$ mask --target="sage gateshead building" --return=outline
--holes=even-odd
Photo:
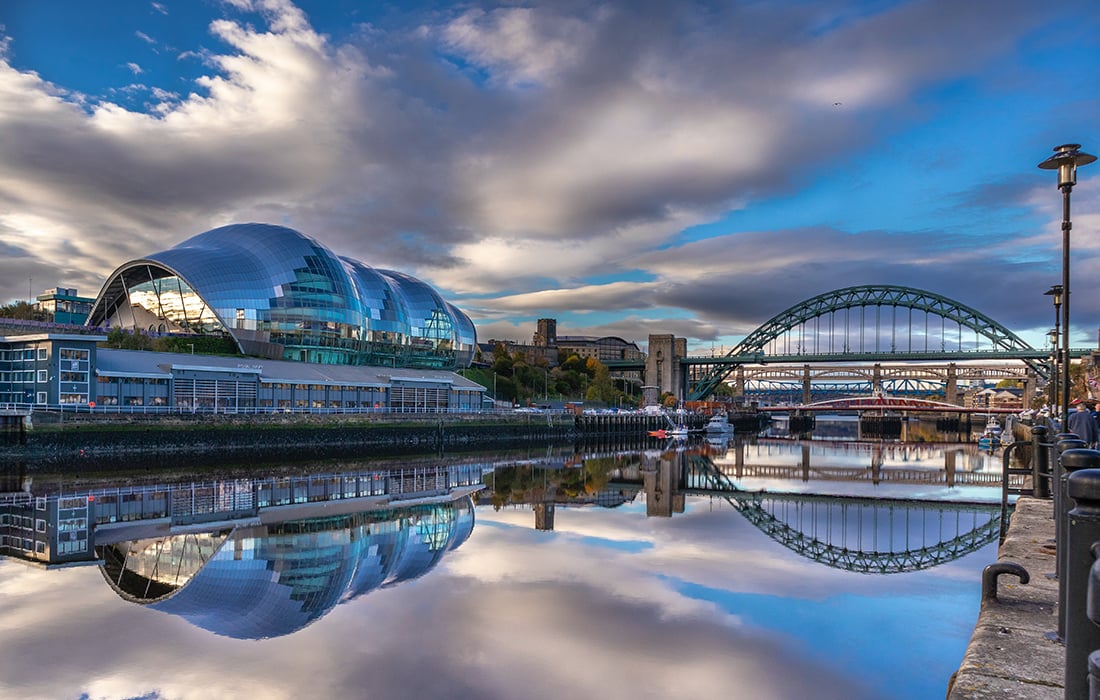
[[[289,228],[263,224],[237,224],[214,229],[191,238],[170,249],[122,264],[110,275],[93,304],[83,328],[0,320],[0,404],[39,407],[83,405],[118,411],[319,411],[474,412],[482,410],[486,388],[456,373],[471,363],[477,342],[471,319],[422,281],[402,273],[374,269],[358,261],[337,256],[315,240]],[[109,331],[118,328],[155,335],[195,336],[214,335],[230,338],[240,352],[239,356],[123,350],[108,346]]]
[[[402,273],[372,268],[357,260],[338,256],[317,241],[288,227],[250,223],[225,226],[193,236],[172,248],[123,264],[108,277],[88,316],[87,325],[160,334],[229,335],[244,355],[273,359],[335,365],[358,365],[455,370],[470,365],[476,348],[476,331],[469,317],[424,282]]]

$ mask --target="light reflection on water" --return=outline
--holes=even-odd
[[[943,698],[949,675],[957,668],[977,617],[981,568],[996,559],[996,542],[926,569],[912,552],[958,538],[996,517],[995,510],[960,504],[961,500],[999,501],[999,488],[970,482],[1001,466],[960,444],[905,451],[896,446],[833,446],[764,439],[723,444],[650,444],[645,450],[588,448],[576,455],[554,449],[523,455],[486,455],[488,490],[478,495],[472,531],[423,572],[335,603],[298,631],[257,641],[211,634],[182,617],[125,599],[109,586],[97,565],[45,570],[0,557],[0,624],[5,639],[19,640],[0,656],[0,697],[444,697],[453,698],[526,697]],[[297,526],[310,532],[308,557],[280,539],[281,557],[257,557],[272,579],[294,572],[301,590],[355,574],[336,553],[366,539],[361,518],[355,536],[328,517],[328,526]],[[845,569],[827,548],[842,549],[841,564],[862,547],[882,561],[896,560],[902,573],[870,574]],[[953,502],[941,508],[797,496],[821,493],[904,499],[929,498]],[[388,533],[419,532],[407,511],[382,528]],[[357,549],[355,562],[383,560],[377,542]],[[796,496],[752,501],[760,488]],[[319,583],[294,568],[308,558]],[[943,467],[956,453],[951,480]],[[705,472],[713,489],[698,488]]]

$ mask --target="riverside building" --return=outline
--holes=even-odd
[[[476,346],[476,331],[469,317],[425,283],[401,272],[375,269],[353,259],[338,256],[313,239],[289,228],[264,224],[236,224],[201,233],[172,248],[121,265],[109,277],[92,305],[84,327],[15,323],[0,324],[0,403],[28,408],[72,405],[147,411],[331,411],[464,412],[481,410],[485,388],[455,372],[470,365]],[[197,336],[214,335],[230,338],[242,354],[233,357],[113,349],[103,346],[112,328],[151,335]]]

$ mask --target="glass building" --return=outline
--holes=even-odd
[[[315,240],[288,227],[253,223],[224,226],[195,236],[167,250],[123,264],[110,275],[92,307],[86,325],[128,329],[157,334],[224,334],[232,337],[244,355],[325,364],[455,369],[470,366],[476,345],[476,331],[470,319],[427,284],[403,273],[372,268],[358,261],[337,256]]]

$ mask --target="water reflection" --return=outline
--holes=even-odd
[[[915,700],[942,696],[947,678],[958,665],[977,613],[981,566],[995,559],[995,549],[890,577],[854,573],[798,554],[749,520],[734,495],[764,493],[769,515],[812,541],[846,544],[835,528],[860,517],[822,504],[839,500],[809,492],[836,488],[873,494],[888,513],[884,493],[935,509],[934,494],[981,488],[993,500],[996,488],[915,481],[782,478],[753,470],[772,446],[752,440],[744,445],[745,471],[736,479],[736,445],[595,445],[465,457],[460,481],[449,458],[399,476],[365,467],[306,473],[158,483],[155,476],[75,486],[73,481],[8,474],[9,508],[19,499],[19,542],[28,516],[32,553],[39,502],[49,511],[51,499],[82,498],[91,552],[68,553],[69,561],[92,560],[90,566],[34,561],[21,549],[0,558],[0,624],[16,643],[0,659],[0,696],[23,697],[496,697],[668,697],[680,694],[739,697]],[[861,536],[899,545],[902,519],[894,517],[894,539],[885,519]],[[918,526],[912,511],[909,536],[939,541],[930,520]],[[64,658],[46,674],[25,672],[44,658]],[[540,507],[550,507],[552,528],[533,528]],[[401,537],[412,560],[400,563]],[[462,492],[475,499],[476,523]],[[896,664],[898,648],[905,649],[908,664]],[[830,465],[813,451],[814,469]],[[150,613],[174,605],[173,615]]]
[[[27,485],[25,468],[8,469],[0,509],[0,543],[4,554],[47,567],[98,562],[106,582],[122,599],[182,617],[213,633],[238,638],[263,638],[284,635],[299,630],[341,603],[380,587],[391,586],[422,576],[436,565],[444,553],[467,541],[475,523],[471,494],[480,489],[484,465],[458,465],[406,471],[379,471],[118,486],[74,491],[10,489]]]
[[[667,449],[584,455],[574,469],[561,469],[552,459],[496,470],[483,497],[495,506],[529,504],[533,510],[535,530],[553,530],[557,508],[591,506],[616,507],[642,497],[647,517],[668,517],[685,512],[686,497],[696,496],[725,500],[759,531],[799,555],[828,566],[861,573],[894,574],[930,568],[959,558],[999,539],[1003,519],[1000,503],[960,503],[942,500],[822,495],[752,487],[750,482],[761,477],[806,482],[812,479],[858,485],[878,486],[884,482],[954,487],[958,483],[999,486],[1001,475],[957,469],[955,456],[965,450],[960,446],[863,445],[861,450],[848,445],[820,447],[806,442],[736,440],[734,444],[716,445],[712,442],[672,443]],[[871,461],[867,467],[810,467],[811,453],[816,451],[824,462],[837,453],[857,454]],[[943,459],[943,469],[931,469],[921,463]],[[886,465],[899,459],[909,464],[896,468]]]
[[[97,553],[103,560],[101,570],[108,583],[124,599],[185,618],[192,624],[220,635],[254,639],[281,636],[301,629],[338,605],[382,586],[391,586],[422,576],[438,563],[444,552],[464,543],[473,529],[474,515],[469,495],[453,501],[332,516],[323,516],[197,533],[187,533],[102,545]]]

